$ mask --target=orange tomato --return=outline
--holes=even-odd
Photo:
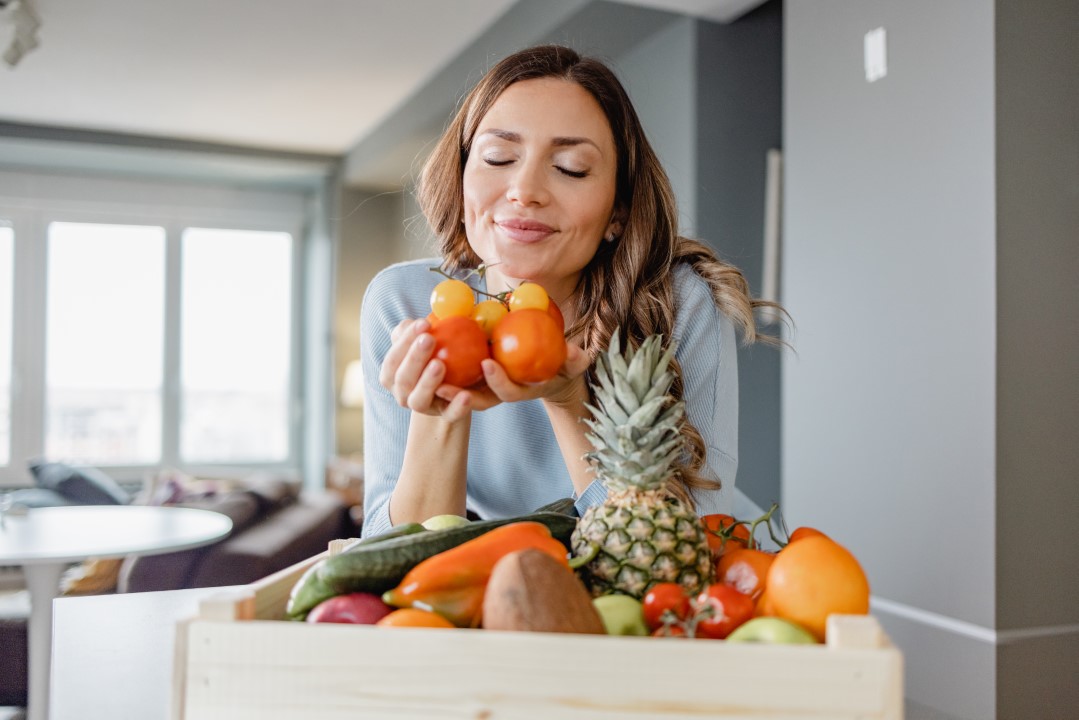
[[[472,318],[481,326],[489,340],[491,336],[494,328],[501,319],[507,314],[508,310],[502,302],[493,299],[489,299],[477,303],[472,310]]]
[[[732,547],[721,556],[717,564],[717,581],[728,585],[756,600],[765,591],[768,572],[775,558],[775,554],[759,550],[754,550],[738,547]]]
[[[455,627],[450,621],[433,612],[414,608],[406,608],[396,610],[388,614],[374,624],[384,627],[415,627],[438,628],[451,628]]]
[[[430,304],[433,314],[440,319],[457,316],[470,316],[475,300],[474,291],[468,284],[463,281],[455,279],[446,279],[438,284],[433,290],[430,299]]]
[[[514,289],[507,299],[509,310],[514,311],[530,308],[535,308],[541,310],[546,310],[550,302],[548,294],[542,286],[531,282],[524,282]]]
[[[495,327],[491,339],[492,357],[504,368],[511,381],[519,384],[544,382],[553,378],[565,361],[567,353],[566,341],[551,316],[544,310],[528,308],[508,313]]]
[[[827,535],[815,528],[802,526],[797,528],[789,534],[788,543],[809,537],[827,537]]]
[[[827,616],[833,613],[864,614],[868,612],[870,589],[866,575],[855,557],[845,548],[827,537],[813,536],[791,543],[778,553],[768,572],[766,583],[768,598],[775,615],[803,625],[820,640],[824,641]]]

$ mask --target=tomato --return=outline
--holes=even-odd
[[[642,601],[642,608],[644,619],[650,630],[655,630],[665,625],[671,625],[686,618],[690,609],[689,597],[682,586],[678,583],[667,582],[654,584],[645,595]]]
[[[732,587],[756,600],[765,589],[768,571],[775,558],[774,553],[737,547],[732,547],[721,556],[717,564],[717,580]]]
[[[754,605],[752,598],[721,582],[707,586],[696,598],[696,637],[723,639],[737,627],[753,617]]]
[[[450,621],[433,612],[414,608],[404,608],[393,611],[375,623],[377,626],[388,627],[414,627],[437,628],[456,628]]]
[[[768,596],[767,588],[766,587],[756,599],[756,602],[754,614],[755,617],[768,616],[774,616],[775,612],[769,597]]]
[[[714,558],[718,558],[728,547],[732,549],[736,547],[746,548],[750,543],[750,534],[747,525],[728,514],[713,514],[701,516],[701,522],[705,525],[708,544]]]
[[[484,331],[487,337],[490,338],[496,324],[506,315],[508,311],[506,307],[502,302],[492,299],[488,299],[478,303],[473,307],[471,316],[480,326]]]
[[[567,352],[566,342],[553,319],[543,310],[529,308],[508,313],[495,327],[492,336],[492,356],[505,370],[511,380],[519,384],[544,382],[554,377],[565,361]]]
[[[430,299],[430,303],[433,314],[440,319],[459,316],[470,316],[475,302],[474,291],[467,283],[456,279],[446,279],[434,287]]]
[[[686,637],[686,630],[683,624],[675,624],[673,625],[665,625],[659,627],[652,632],[652,637],[673,637],[682,638]]]
[[[788,543],[809,537],[828,537],[824,533],[814,528],[802,526],[795,529],[795,530],[789,534]]]
[[[870,589],[866,575],[855,557],[846,549],[826,536],[804,538],[789,544],[778,553],[768,572],[767,589],[770,603],[775,615],[803,625],[820,640],[824,641],[827,616],[832,613],[863,614],[868,613]]]
[[[549,296],[543,287],[535,283],[529,282],[524,282],[512,291],[507,300],[510,311],[532,308],[546,311],[550,303]]]
[[[481,361],[489,357],[487,337],[477,322],[469,317],[452,316],[439,320],[429,331],[435,341],[434,357],[442,361],[445,365],[444,383],[464,388],[475,384],[483,378]]]
[[[565,323],[563,315],[557,303],[551,301],[548,305],[547,312],[555,321],[558,327],[560,334],[565,334]]]

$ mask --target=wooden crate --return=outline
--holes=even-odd
[[[737,644],[720,641],[361,626],[281,622],[291,585],[321,555],[246,587],[242,593],[224,594],[202,603],[199,616],[178,625],[172,720],[354,720],[358,718],[434,720],[449,719],[496,720],[526,718],[549,720],[700,720],[704,718],[784,719],[902,719],[902,657],[871,616],[832,616],[826,646]]]

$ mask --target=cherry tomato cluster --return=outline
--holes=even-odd
[[[653,585],[642,601],[645,620],[654,635],[724,638],[740,625],[755,617],[778,617],[804,628],[819,641],[824,641],[827,616],[834,613],[865,614],[869,608],[869,585],[865,574],[855,557],[845,548],[814,527],[800,527],[789,533],[784,541],[776,537],[771,521],[778,507],[774,504],[769,511],[752,522],[741,521],[729,515],[718,514],[702,517],[716,565],[715,582],[695,596],[688,595],[676,582]],[[778,551],[764,550],[756,538],[757,528],[765,525]]]
[[[450,278],[436,285],[430,299],[431,313],[428,317],[435,342],[434,356],[445,364],[445,384],[468,388],[483,380],[481,361],[491,357],[502,366],[511,380],[519,384],[544,382],[552,378],[565,362],[567,348],[564,337],[564,320],[556,303],[551,301],[543,286],[525,281],[510,293],[476,302],[476,292],[466,281]]]

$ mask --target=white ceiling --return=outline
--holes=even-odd
[[[286,151],[342,155],[488,28],[517,0],[170,0],[25,0],[40,17],[39,46],[12,69],[0,62],[0,122],[114,132]],[[727,22],[763,0],[619,0]],[[8,45],[11,29],[0,20],[0,52]]]

